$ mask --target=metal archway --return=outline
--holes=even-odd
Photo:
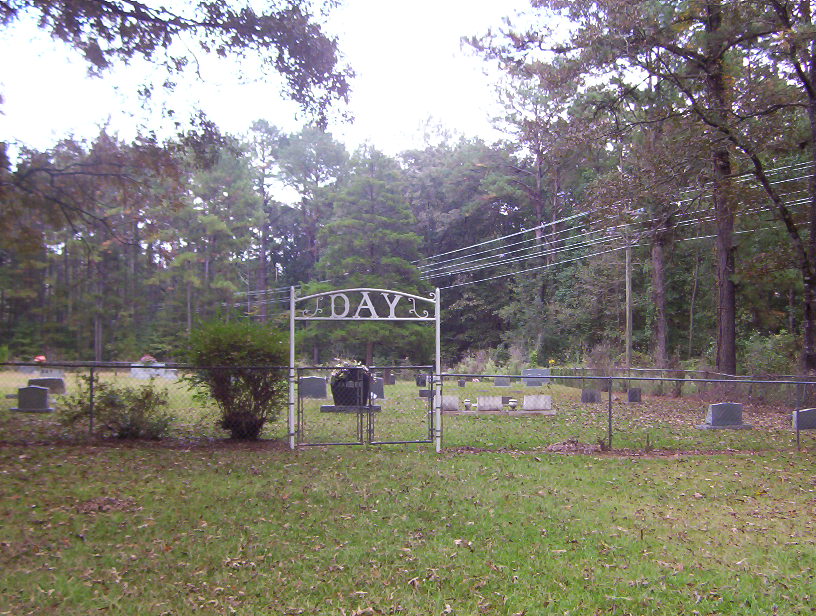
[[[295,287],[290,287],[290,347],[288,428],[290,449],[297,448],[296,402],[295,385],[296,379],[295,356],[295,326],[297,321],[406,321],[433,322],[435,326],[435,372],[433,376],[433,439],[436,451],[441,452],[442,425],[441,420],[441,385],[440,317],[441,313],[440,293],[438,288],[427,297],[394,290],[370,288],[353,288],[328,291],[297,298]],[[388,316],[380,316],[374,303],[384,306]],[[433,311],[422,310],[421,303],[433,305]]]

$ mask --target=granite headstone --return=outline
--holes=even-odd
[[[17,397],[18,407],[11,411],[37,413],[49,413],[55,410],[49,406],[49,391],[48,387],[31,386],[19,388]]]
[[[299,378],[299,395],[303,398],[309,398],[322,399],[327,398],[327,383],[326,378],[317,376],[308,376]]]

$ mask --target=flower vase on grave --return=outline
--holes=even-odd
[[[367,406],[369,403],[371,387],[371,375],[369,369],[362,365],[347,365],[336,368],[332,374],[330,385],[335,406]]]

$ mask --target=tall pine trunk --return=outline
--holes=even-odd
[[[665,237],[660,233],[651,244],[652,278],[653,300],[655,307],[655,359],[657,367],[663,369],[668,367],[668,327],[666,313],[665,253]]]
[[[733,238],[734,226],[733,194],[730,188],[732,168],[728,146],[723,142],[714,145],[712,156],[714,179],[713,197],[716,221],[716,269],[718,292],[718,308],[717,369],[728,374],[736,374],[736,293],[734,281],[735,262]],[[722,22],[722,8],[720,0],[711,0],[706,3],[707,59],[706,86],[711,114],[723,125],[727,112],[727,91],[719,39]]]

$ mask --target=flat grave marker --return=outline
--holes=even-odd
[[[481,412],[499,412],[503,411],[502,396],[478,396],[477,399],[478,410]]]

